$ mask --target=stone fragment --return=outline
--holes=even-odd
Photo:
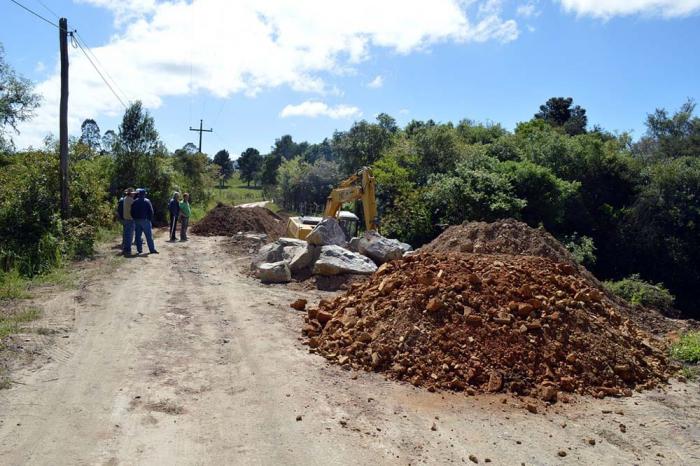
[[[291,272],[286,261],[278,261],[280,262],[264,263],[257,266],[257,277],[262,281],[268,283],[282,283],[291,281]]]
[[[318,223],[305,239],[310,244],[320,246],[326,246],[330,245],[341,246],[345,246],[347,242],[345,233],[336,218],[331,217],[326,217]]]
[[[317,275],[363,274],[372,274],[377,270],[377,266],[371,260],[366,257],[338,246],[330,245],[330,246],[322,246],[318,260],[314,263],[313,273]]]
[[[373,260],[376,264],[382,264],[393,260],[400,259],[406,251],[404,246],[398,240],[386,238],[374,231],[367,231],[359,240],[357,244],[357,251]]]
[[[307,300],[305,299],[300,298],[291,303],[290,306],[291,307],[296,310],[300,311],[304,311],[306,307],[307,303]]]

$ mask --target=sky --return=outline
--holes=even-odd
[[[588,111],[589,122],[615,132],[629,131],[636,139],[645,133],[645,116],[658,108],[676,109],[689,98],[700,98],[700,0],[200,0],[178,1],[142,0],[16,0],[53,23],[64,16],[114,91],[108,88],[80,48],[69,46],[70,68],[69,133],[79,135],[81,121],[93,117],[103,131],[117,128],[126,104],[140,99],[154,118],[162,139],[171,151],[199,138],[190,129],[205,120],[203,151],[210,154],[226,148],[234,158],[249,146],[267,153],[277,137],[290,133],[296,141],[318,142],[362,119],[372,120],[381,112],[391,114],[401,126],[413,119],[457,122],[462,119],[499,123],[512,131],[518,122],[529,120],[544,101],[553,96],[571,97]],[[34,83],[43,103],[32,120],[22,124],[13,138],[17,147],[41,146],[45,135],[58,133],[59,76],[58,29],[7,0],[0,0],[1,39],[9,65]]]

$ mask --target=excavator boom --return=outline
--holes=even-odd
[[[364,167],[355,174],[340,183],[338,188],[334,189],[328,196],[324,213],[324,217],[337,217],[339,211],[344,203],[361,200],[363,204],[364,215],[365,219],[365,226],[367,230],[377,230],[378,225],[376,200],[375,195],[375,180],[370,167]]]

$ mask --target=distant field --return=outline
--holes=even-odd
[[[246,183],[241,180],[238,174],[236,174],[225,182],[223,189],[220,189],[218,186],[212,189],[212,197],[205,209],[198,207],[193,207],[193,216],[196,221],[203,216],[205,212],[212,208],[219,202],[235,205],[260,201],[265,200],[263,196],[262,187],[251,185],[249,188]],[[276,210],[273,206],[270,206],[272,210]]]

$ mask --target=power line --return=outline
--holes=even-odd
[[[95,54],[89,47],[86,42],[80,34],[76,30],[75,32],[78,39],[87,50],[95,61],[103,70],[105,74],[111,81],[114,86],[120,93],[124,97],[126,101],[130,100],[126,92],[120,87],[116,81],[109,73],[106,68]]]
[[[40,0],[36,0],[37,4],[38,3],[45,9],[50,13],[54,15],[57,18],[59,18],[59,15],[53,10],[47,6],[44,2]]]
[[[55,23],[49,20],[43,16],[34,11],[15,0],[9,0],[13,3],[22,8],[31,14],[35,16],[58,29],[60,29],[60,27]]]
[[[124,102],[120,96],[116,93],[114,89],[109,83],[90,57],[83,47],[80,41],[76,41],[77,45],[86,57],[95,70],[99,75],[107,86],[124,107],[126,110],[128,107]]]

